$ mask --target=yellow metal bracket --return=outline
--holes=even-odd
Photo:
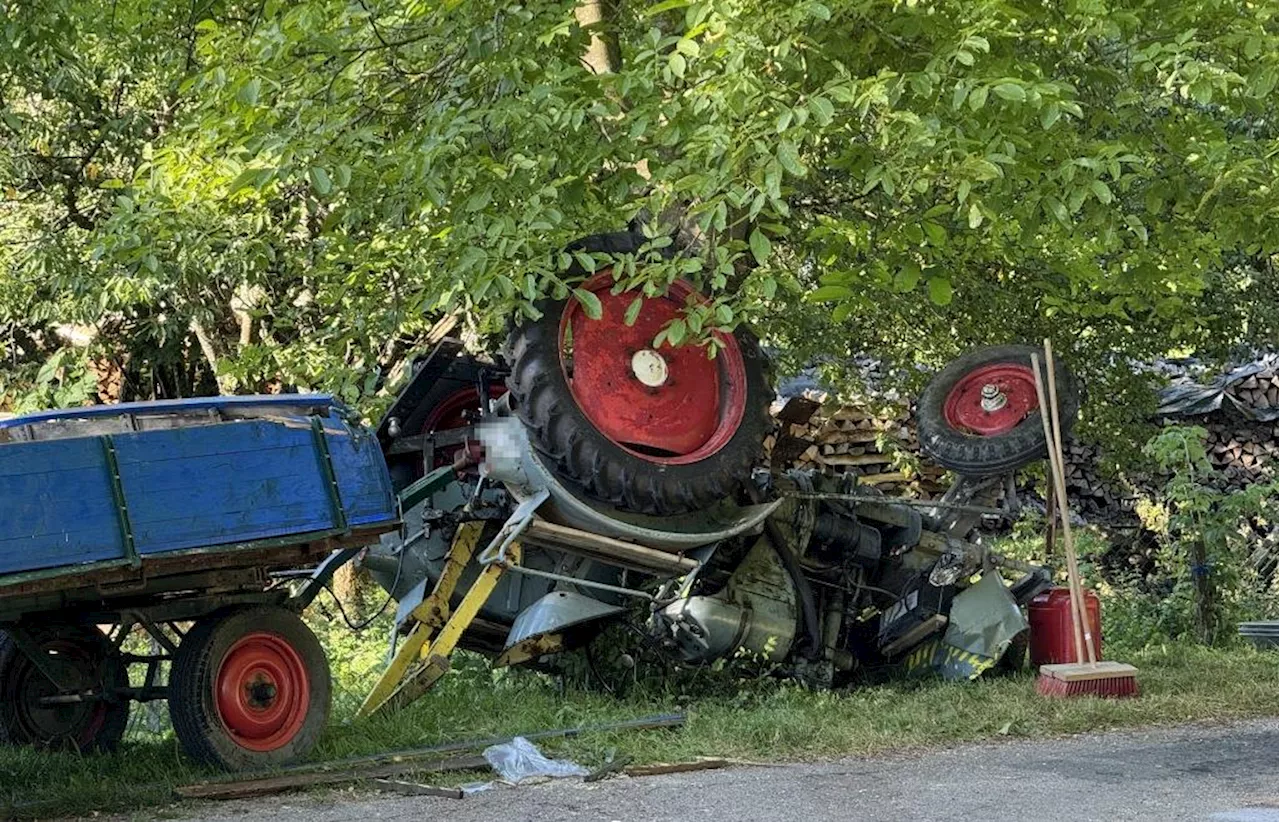
[[[417,621],[388,666],[365,700],[356,717],[369,716],[385,704],[417,661],[426,656],[430,649],[432,635],[448,621],[450,614],[450,601],[463,570],[474,554],[483,526],[481,522],[471,522],[460,525],[454,538],[442,572],[430,595],[411,612]]]
[[[507,569],[519,565],[523,551],[518,539],[533,519],[534,512],[550,494],[544,489],[520,503],[491,543],[479,556],[474,556],[484,523],[476,521],[459,525],[440,576],[431,593],[410,613],[417,622],[356,714],[358,719],[382,710],[402,707],[424,693],[449,670],[449,659],[465,631],[469,627]],[[456,609],[451,612],[450,602],[464,569],[474,557],[482,568]]]

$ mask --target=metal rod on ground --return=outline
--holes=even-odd
[[[388,753],[285,768],[257,778],[243,775],[239,779],[214,781],[176,788],[175,793],[186,798],[234,798],[218,795],[217,789],[237,787],[250,791],[260,786],[266,794],[314,784],[322,784],[390,776],[412,770],[434,770],[439,764],[451,764],[450,770],[463,770],[477,766],[469,763],[477,757],[459,757],[441,760],[439,756],[510,742],[515,736],[498,736],[481,739],[474,739]],[[631,720],[517,734],[529,740],[576,737],[583,734],[682,727],[686,720],[685,714],[663,714]]]

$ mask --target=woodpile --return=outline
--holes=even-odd
[[[1280,405],[1280,376],[1273,361],[1266,370],[1260,373],[1246,378],[1228,387],[1227,391],[1240,405],[1255,409],[1273,409]]]
[[[1215,414],[1209,418],[1196,421],[1209,432],[1206,448],[1210,461],[1218,471],[1225,484],[1232,487],[1242,487],[1261,479],[1274,469],[1280,450],[1274,423],[1245,421],[1222,414]]]
[[[824,408],[817,397],[797,396],[775,404],[773,411],[777,424],[775,432],[766,439],[766,458],[772,470],[813,469],[836,475],[857,475],[859,483],[873,486],[890,494],[906,494],[930,499],[946,490],[942,480],[945,471],[935,466],[920,464],[914,421],[909,406],[887,406],[874,411],[869,405],[846,405]]]

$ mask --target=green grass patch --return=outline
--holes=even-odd
[[[595,734],[543,743],[544,751],[595,766],[612,753],[632,755],[638,763],[715,756],[762,760],[798,760],[916,750],[959,742],[1014,737],[1043,737],[1132,726],[1273,716],[1277,713],[1277,655],[1273,652],[1169,646],[1116,655],[1140,668],[1141,697],[1130,700],[1048,700],[1035,695],[1033,673],[961,684],[929,680],[861,688],[842,692],[813,692],[782,681],[746,682],[705,697],[650,691],[619,699],[600,693],[560,689],[554,679],[524,671],[493,671],[478,657],[459,654],[453,671],[430,693],[401,714],[355,722],[348,720],[377,673],[376,654],[351,653],[352,648],[334,648],[337,693],[334,720],[312,759],[326,760],[453,741],[636,718],[654,713],[686,711],[689,719],[683,730]],[[187,762],[169,732],[130,739],[116,755],[85,757],[17,749],[0,750],[0,811],[43,816],[171,805],[172,787],[216,776]]]

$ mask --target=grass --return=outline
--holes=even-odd
[[[335,717],[312,759],[325,760],[460,740],[619,720],[672,711],[687,711],[689,719],[683,730],[594,734],[542,744],[548,754],[571,757],[591,767],[612,753],[632,755],[638,763],[715,756],[765,760],[800,760],[914,750],[961,742],[1015,737],[1034,738],[1122,727],[1273,716],[1277,713],[1277,654],[1244,649],[1218,650],[1173,645],[1114,655],[1139,666],[1142,697],[1131,700],[1048,700],[1035,696],[1033,673],[968,683],[917,681],[838,692],[815,692],[781,682],[753,682],[696,697],[650,692],[620,700],[595,692],[561,691],[550,678],[523,671],[492,671],[477,657],[460,655],[453,670],[433,691],[399,715],[347,722],[377,672],[378,652],[336,630],[328,637],[335,669]],[[46,816],[148,808],[165,816],[173,787],[216,775],[187,761],[169,732],[130,739],[116,755],[90,757],[0,748],[0,818],[7,804],[14,814]]]

